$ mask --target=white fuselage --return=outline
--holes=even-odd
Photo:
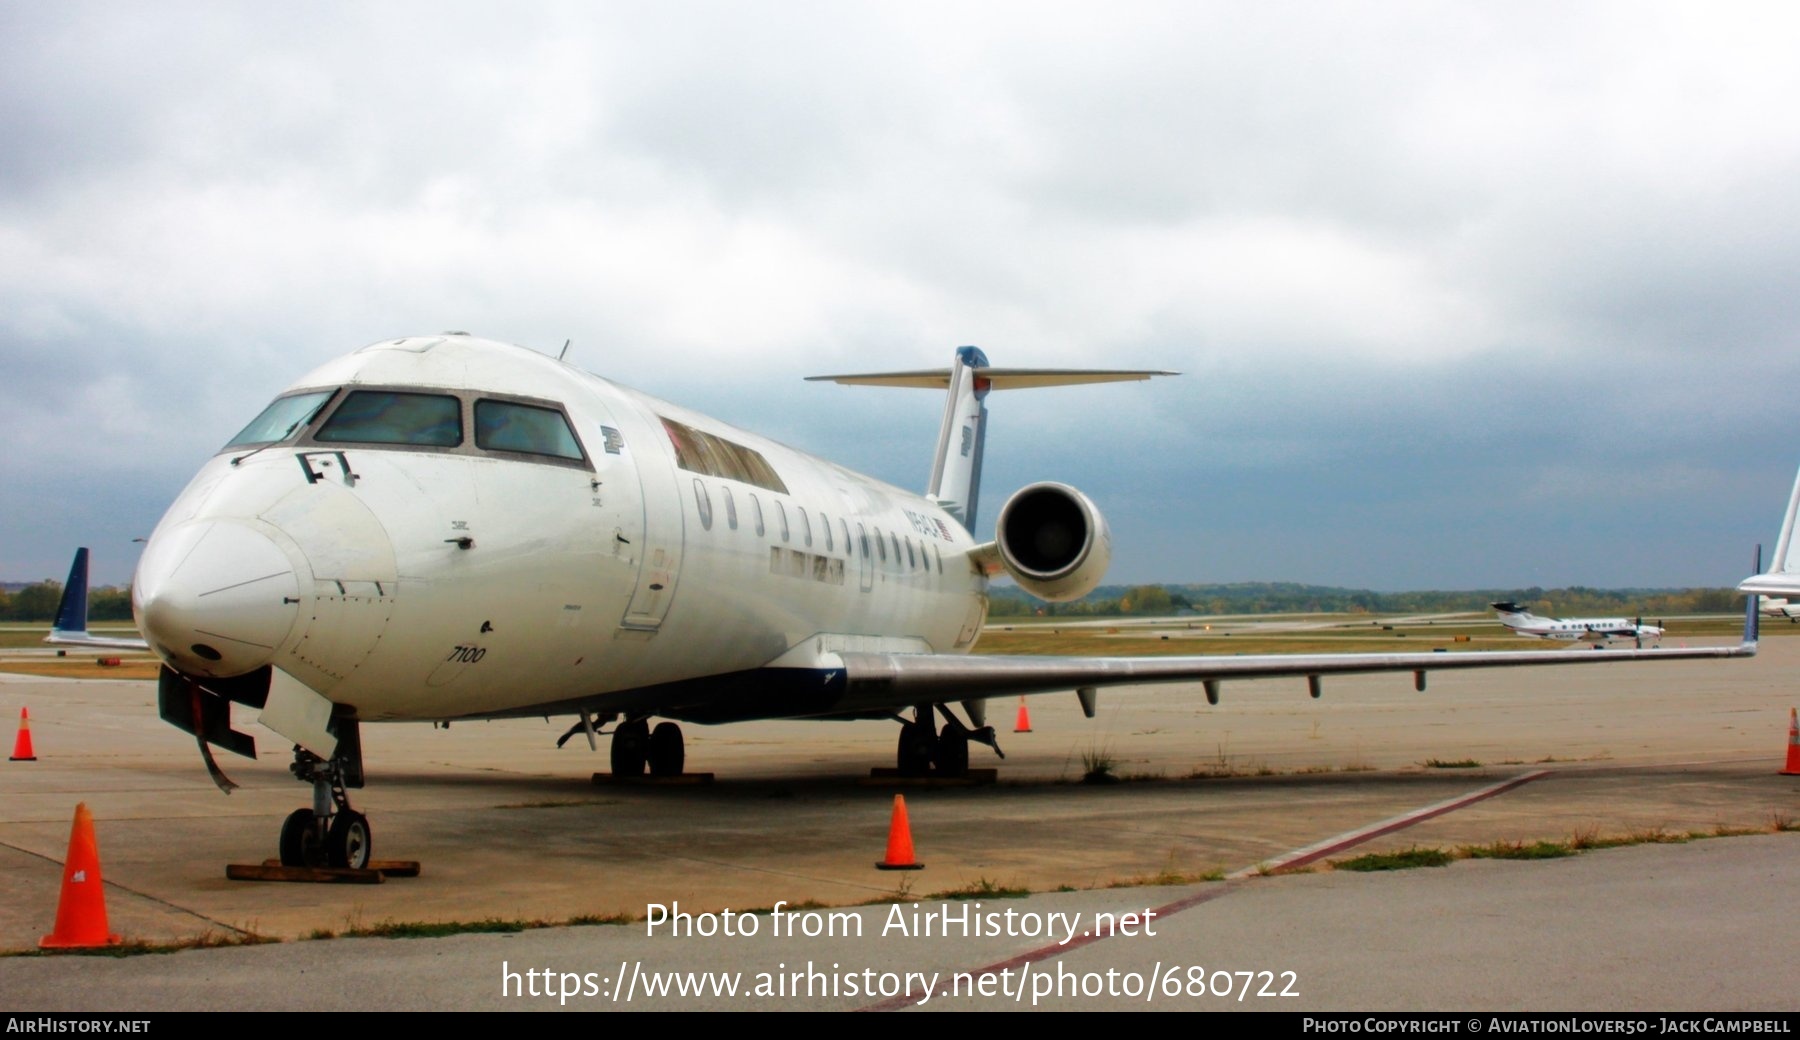
[[[1793,620],[1800,617],[1800,602],[1796,602],[1790,598],[1764,596],[1760,598],[1759,609],[1764,616],[1771,617],[1781,617]]]
[[[534,713],[538,709],[630,710],[633,692],[657,686],[661,714],[683,717],[682,683],[694,685],[692,718],[807,715],[805,696],[775,690],[759,701],[758,678],[703,691],[707,680],[822,669],[837,650],[958,652],[972,645],[986,611],[986,579],[971,562],[969,532],[931,501],[520,348],[456,334],[380,343],[325,365],[290,388],[332,394],[310,423],[271,442],[228,449],[208,462],[166,514],[147,544],[134,584],[134,611],[153,648],[175,669],[192,676],[233,676],[271,664],[362,720],[445,719]],[[464,430],[456,444],[387,444],[317,438],[350,392],[361,389],[455,397]],[[478,444],[482,402],[520,404],[565,415],[582,458],[541,456]],[[730,688],[744,703],[722,706],[716,688]],[[688,431],[688,457],[679,456],[675,431]]]

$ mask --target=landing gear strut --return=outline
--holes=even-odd
[[[313,786],[313,807],[294,810],[283,823],[279,842],[280,862],[285,866],[366,869],[372,853],[372,835],[367,817],[351,808],[346,789],[364,786],[357,724],[353,720],[335,719],[332,725],[339,739],[335,754],[328,761],[296,745],[290,770],[296,778]]]

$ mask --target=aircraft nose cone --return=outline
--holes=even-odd
[[[187,524],[154,537],[142,557],[133,585],[134,612],[143,635],[170,666],[190,675],[229,677],[244,674],[269,663],[299,615],[299,581],[287,554],[265,534],[242,524],[211,520]]]

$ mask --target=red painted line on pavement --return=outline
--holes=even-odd
[[[1505,792],[1550,774],[1548,770],[1538,770],[1515,777],[1461,796],[1415,810],[1283,855],[1240,870],[1227,877],[1231,880],[1307,865],[1356,845],[1448,813]]]

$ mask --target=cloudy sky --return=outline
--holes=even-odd
[[[0,579],[61,578],[74,545],[93,545],[97,582],[127,581],[137,546],[191,473],[284,386],[318,363],[377,339],[456,328],[570,355],[586,368],[910,487],[923,486],[941,403],[933,394],[802,384],[815,372],[942,366],[956,344],[978,343],[996,364],[1178,368],[1177,380],[995,396],[983,513],[1025,481],[1060,478],[1086,489],[1113,522],[1116,581],[1282,580],[1378,588],[1722,585],[1747,575],[1752,543],[1772,541],[1800,454],[1800,7],[1784,4],[888,3],[105,4],[0,2]]]

